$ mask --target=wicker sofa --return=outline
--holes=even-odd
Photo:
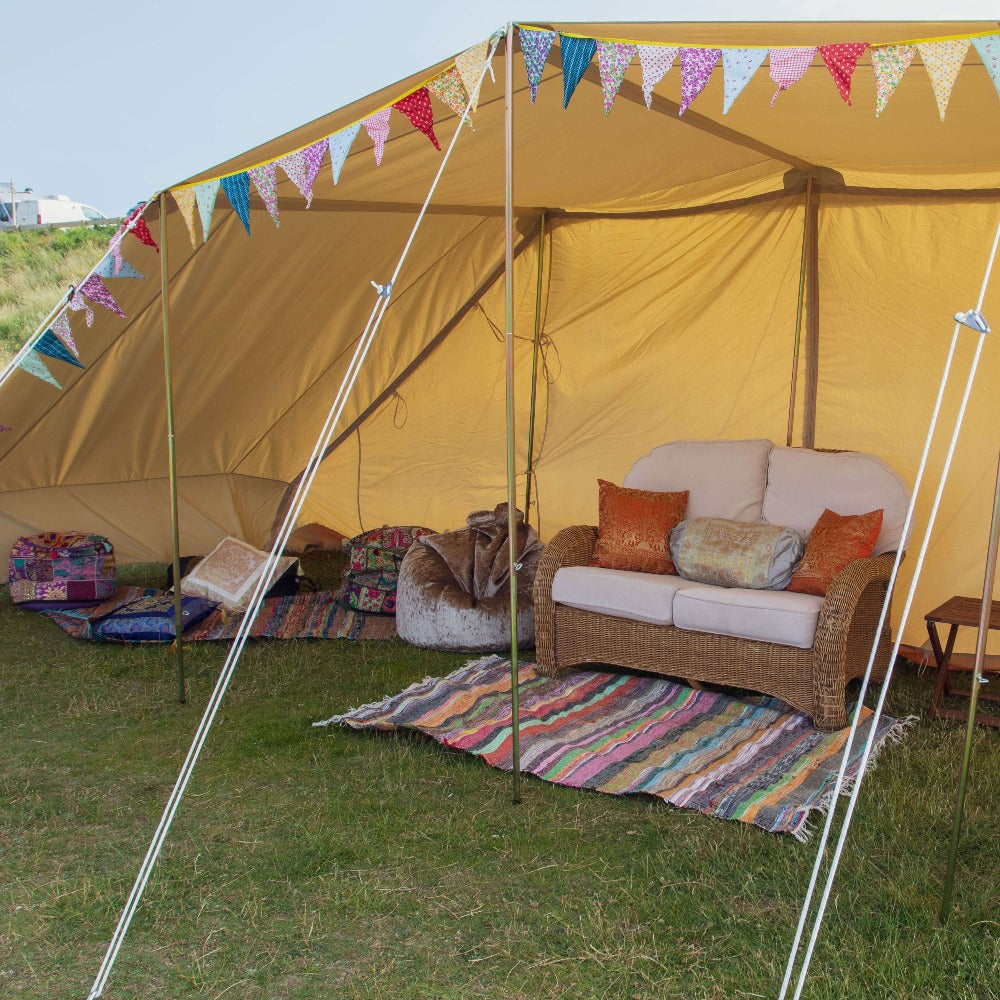
[[[665,575],[632,572],[589,566],[598,528],[580,525],[564,529],[549,543],[538,567],[534,588],[537,665],[547,675],[571,665],[595,663],[649,671],[693,681],[734,686],[772,695],[809,714],[819,729],[830,730],[846,725],[845,687],[848,681],[864,674],[897,549],[907,541],[901,536],[910,494],[902,480],[878,458],[858,452],[826,452],[779,447],[766,440],[673,442],[659,447],[637,461],[623,482],[626,487],[664,492],[689,490],[687,517],[718,517],[782,525],[808,534],[825,507],[845,515],[883,508],[883,525],[872,556],[846,565],[824,597],[789,592],[716,587]],[[888,623],[879,639],[875,664],[876,678],[884,675],[892,645]]]

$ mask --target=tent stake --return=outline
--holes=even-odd
[[[546,210],[543,210],[540,218],[538,263],[537,270],[536,299],[531,386],[531,392],[526,479],[525,520],[529,525],[531,518],[531,506],[534,440],[536,410],[538,362],[540,345],[541,315],[541,303],[543,272]],[[540,530],[540,518],[536,523]]]
[[[999,461],[983,589],[983,593],[971,685],[965,745],[958,786],[958,795],[939,916],[940,923],[946,923],[950,914],[958,849],[960,839],[976,718],[978,699],[992,606],[992,598],[996,574],[998,542],[1000,531],[1000,463]]]
[[[807,181],[801,257],[792,366],[787,430],[786,437],[786,446],[792,447],[796,393],[798,373],[806,271],[808,238],[813,184],[813,177],[809,176]]]
[[[517,609],[517,541],[514,412],[513,315],[513,151],[512,147],[513,89],[513,23],[508,23],[505,50],[505,314],[507,471],[508,499],[508,548],[511,620],[511,688],[513,802],[521,802],[520,781],[518,634]]]
[[[181,704],[186,704],[186,696],[182,638],[183,628],[182,596],[180,582],[179,547],[179,529],[172,384],[172,374],[169,332],[169,281],[168,274],[166,217],[167,209],[166,192],[161,192],[159,200],[160,218],[160,261],[164,364],[166,392],[169,480],[170,495],[175,621],[175,642],[178,676],[178,697]]]

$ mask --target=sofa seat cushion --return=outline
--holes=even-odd
[[[705,585],[685,580],[677,576],[618,570],[589,566],[567,566],[559,569],[553,578],[552,597],[554,602],[582,610],[656,624],[669,625],[673,623],[672,610],[675,595],[680,589],[705,587]]]
[[[685,630],[711,633],[807,649],[813,646],[819,611],[823,604],[823,598],[815,595],[776,591],[710,587],[678,590],[673,602],[673,622],[677,627]]]

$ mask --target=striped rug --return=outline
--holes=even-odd
[[[806,840],[810,812],[828,809],[848,730],[829,733],[818,732],[807,717],[771,697],[750,695],[745,701],[720,692],[698,691],[663,678],[582,670],[567,671],[552,679],[538,674],[531,663],[519,666],[521,771],[554,783],[619,795],[643,793],[722,819],[737,820]],[[510,661],[489,657],[470,663],[444,678],[429,678],[383,700],[314,724],[389,731],[413,728],[446,745],[479,756],[494,767],[511,771]],[[898,741],[911,720],[881,719],[876,734],[876,751],[888,741]],[[870,728],[871,713],[865,709],[847,778],[853,777]]]

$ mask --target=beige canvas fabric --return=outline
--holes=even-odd
[[[853,107],[845,106],[819,56],[799,83],[777,97],[764,66],[724,117],[721,66],[682,119],[679,66],[656,87],[653,110],[644,107],[639,64],[634,62],[607,120],[595,61],[564,111],[558,44],[532,106],[521,53],[514,51],[515,359],[518,495],[524,494],[540,216],[545,209],[541,360],[535,440],[536,488],[531,518],[544,540],[565,524],[596,521],[598,476],[620,482],[635,459],[667,440],[785,438],[806,199],[803,177],[811,173],[818,218],[816,273],[804,316],[793,443],[868,451],[912,481],[956,311],[973,307],[1000,207],[1000,97],[974,49],[965,60],[943,124],[924,68],[916,58],[880,119],[874,115],[875,83],[868,55],[854,76]],[[277,229],[254,191],[250,237],[220,192],[209,240],[192,249],[184,219],[169,195],[166,220],[182,552],[205,553],[228,533],[264,547],[290,486],[302,470],[375,300],[370,282],[389,278],[442,156],[395,111],[381,167],[362,128],[335,187],[325,159],[311,209],[279,169]],[[474,131],[464,131],[397,285],[383,325],[302,516],[350,534],[385,522],[458,528],[468,512],[505,500],[503,229],[503,73],[485,78]],[[52,361],[63,392],[19,371],[0,393],[0,502],[0,553],[19,535],[52,528],[98,531],[112,538],[121,561],[167,559],[170,547],[159,254],[128,237],[124,256],[147,281],[107,280],[128,321],[97,308],[93,329],[72,317],[84,371]],[[989,340],[916,608],[980,589],[997,457],[998,354]],[[793,45],[919,39],[997,30],[994,22],[815,24],[650,24],[554,25],[597,37],[717,45]],[[189,179],[217,178],[309,145],[370,114],[448,67],[444,62]],[[436,133],[446,147],[458,119],[435,101]],[[957,366],[968,365],[974,334],[963,334]],[[161,214],[154,202],[145,217],[158,240]],[[993,288],[982,306],[987,317],[1000,315]],[[918,509],[917,538],[931,502],[928,493]],[[815,379],[815,431],[807,407]],[[919,619],[908,637],[923,641]]]

